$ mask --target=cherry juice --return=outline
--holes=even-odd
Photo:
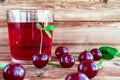
[[[48,37],[48,36],[43,29],[42,33],[43,37],[43,38],[41,38],[41,34],[40,30],[36,27],[36,22],[8,22],[8,33],[9,37],[10,49],[11,57],[16,60],[32,60],[32,56],[35,54],[39,54],[40,49],[41,39],[42,39],[42,53],[47,54],[49,56],[51,56],[52,43],[52,39]],[[44,22],[40,22],[40,23],[42,26],[43,28],[44,26]],[[51,33],[52,35],[52,31],[50,31]]]

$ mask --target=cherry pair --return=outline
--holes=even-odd
[[[91,60],[94,61],[92,60],[96,61],[100,60],[102,58],[102,54],[100,50],[96,48],[91,49],[93,50],[86,49],[85,51],[81,52],[78,58],[79,62],[85,61],[87,60]]]
[[[56,48],[55,53],[55,54],[59,60],[61,67],[65,68],[69,68],[73,66],[75,63],[75,59],[71,54],[70,56],[69,51],[66,47],[62,46],[60,46]]]

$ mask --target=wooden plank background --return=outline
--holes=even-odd
[[[54,11],[55,19],[55,24],[56,28],[54,32],[53,47],[53,48],[52,52],[54,53],[55,48],[58,46],[63,45],[69,48],[70,53],[78,53],[86,48],[91,48],[98,47],[104,45],[109,45],[117,48],[120,49],[120,0],[107,0],[107,3],[102,3],[105,1],[101,0],[6,0],[5,2],[1,3],[0,4],[0,53],[9,53],[9,47],[7,31],[7,25],[6,10],[13,9],[49,9]]]
[[[79,53],[85,49],[86,48],[90,48],[99,47],[105,45],[107,45],[115,47],[119,49],[120,49],[120,0],[70,0],[6,0],[2,0],[2,3],[0,3],[0,62],[3,60],[7,62],[10,62],[9,45],[8,39],[7,20],[7,15],[6,11],[10,9],[49,9],[54,11],[55,19],[55,23],[56,29],[54,30],[53,41],[53,47],[52,52],[54,56],[54,54],[55,48],[61,45],[63,45],[69,48],[70,53],[74,54],[75,53]],[[79,65],[77,61],[73,67],[74,68],[67,69],[69,70],[63,68],[59,69],[58,67],[54,68],[50,66],[46,66],[45,68],[41,69],[37,69],[31,65],[24,65],[24,67],[29,70],[27,70],[27,74],[25,78],[25,80],[38,80],[41,78],[35,78],[35,73],[41,70],[47,70],[44,75],[43,75],[41,80],[48,80],[47,77],[50,80],[63,80],[67,74],[76,71],[76,66]],[[104,69],[100,70],[99,74],[93,79],[91,80],[120,80],[120,76],[119,72],[120,66],[119,62],[120,62],[119,58],[118,58],[111,61],[105,61],[103,64]],[[2,75],[0,75],[0,79],[4,80],[3,79]],[[2,73],[2,70],[0,70],[0,73]],[[59,72],[64,72],[65,70],[65,73],[61,73]],[[77,55],[75,58],[77,59]],[[48,74],[51,73],[53,74]]]
[[[79,63],[80,62],[75,62],[75,65],[71,68],[64,68],[47,65],[47,66],[41,69],[39,69],[35,67],[32,65],[23,65],[26,70],[26,75],[24,80],[64,80],[67,75],[74,72],[77,72],[77,67]],[[103,62],[103,68],[99,70],[98,75],[93,78],[89,80],[120,80],[120,70],[119,72],[120,68],[120,60],[119,58],[115,58],[117,59],[114,59],[110,61],[107,61],[109,60]],[[0,62],[4,60],[2,59],[6,60],[4,61],[10,63],[10,58],[9,56],[11,55],[3,54],[5,55],[0,54]],[[2,70],[0,70],[0,75],[1,73],[0,78],[0,80],[5,80],[3,79]],[[36,73],[40,73],[42,72],[44,73],[40,76],[42,77],[36,77]],[[52,61],[54,61],[53,59],[56,59],[56,60],[55,64],[56,63],[60,64],[59,63],[56,58],[54,56],[53,58],[52,56]],[[79,57],[75,57],[76,59]]]

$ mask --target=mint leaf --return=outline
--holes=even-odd
[[[112,48],[109,46],[102,46],[98,49],[101,51],[107,51],[108,48]]]
[[[45,30],[45,31],[49,38],[51,38],[51,34],[52,33],[48,32],[55,29],[55,26],[53,25],[48,25],[43,28],[45,29],[42,28],[41,24],[37,23],[36,25],[39,30],[44,30]]]
[[[45,31],[49,38],[51,38],[52,37],[50,32],[46,30]]]
[[[36,24],[37,28],[41,30],[42,28],[41,24],[38,23]]]
[[[48,32],[55,29],[54,25],[48,25],[44,27],[44,29],[49,38],[51,38],[51,34],[52,33]]]
[[[102,58],[108,60],[115,58],[114,57],[114,55],[115,57],[118,52],[118,50],[116,48],[108,46],[103,46],[98,49],[102,52]]]
[[[49,38],[51,38],[51,34],[52,33],[48,32],[55,29],[55,26],[53,25],[48,25],[44,27],[44,29]]]
[[[48,25],[44,27],[44,30],[50,31],[55,29],[55,26],[53,25]]]
[[[113,59],[115,57],[109,54],[102,54],[102,59],[109,60]]]
[[[119,51],[115,48],[109,47],[111,48],[107,48],[107,52],[112,55],[115,56],[118,52]]]
[[[120,57],[120,52],[117,52],[115,56]]]

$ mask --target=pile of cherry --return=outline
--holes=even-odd
[[[96,48],[95,48],[91,50],[87,49],[79,54],[78,59],[79,63],[80,62],[77,69],[78,69],[78,72],[75,72],[70,74],[66,76],[65,80],[88,80],[94,77],[98,72],[98,68],[97,64],[94,63],[94,61],[97,61],[101,59],[102,58],[102,54],[100,50]],[[60,46],[56,48],[55,53],[55,54],[59,60],[60,64],[61,65],[57,64],[56,64],[49,62],[49,57],[45,54],[39,54],[33,55],[33,62],[34,66],[38,68],[42,68],[46,66],[47,64],[56,66],[60,66],[64,68],[68,68],[72,67],[75,63],[75,60],[74,55],[73,57],[70,53],[69,55],[69,51],[66,47],[62,46]],[[25,71],[24,67],[20,64],[15,63],[11,63],[7,65],[6,65],[3,70],[3,76],[5,80],[23,80],[25,76],[26,71]]]
[[[78,72],[74,72],[66,76],[65,80],[88,80],[96,76],[98,72],[98,67],[96,63],[94,63],[94,61],[98,61],[98,60],[102,59],[102,54],[100,50],[96,48],[95,48],[91,50],[87,49],[79,54],[78,59],[79,63],[80,62],[77,68],[78,70]],[[58,47],[55,52],[56,56],[60,59],[60,65],[64,68],[69,68],[73,66],[75,62],[75,58],[71,55],[69,53],[68,49],[65,47]]]

